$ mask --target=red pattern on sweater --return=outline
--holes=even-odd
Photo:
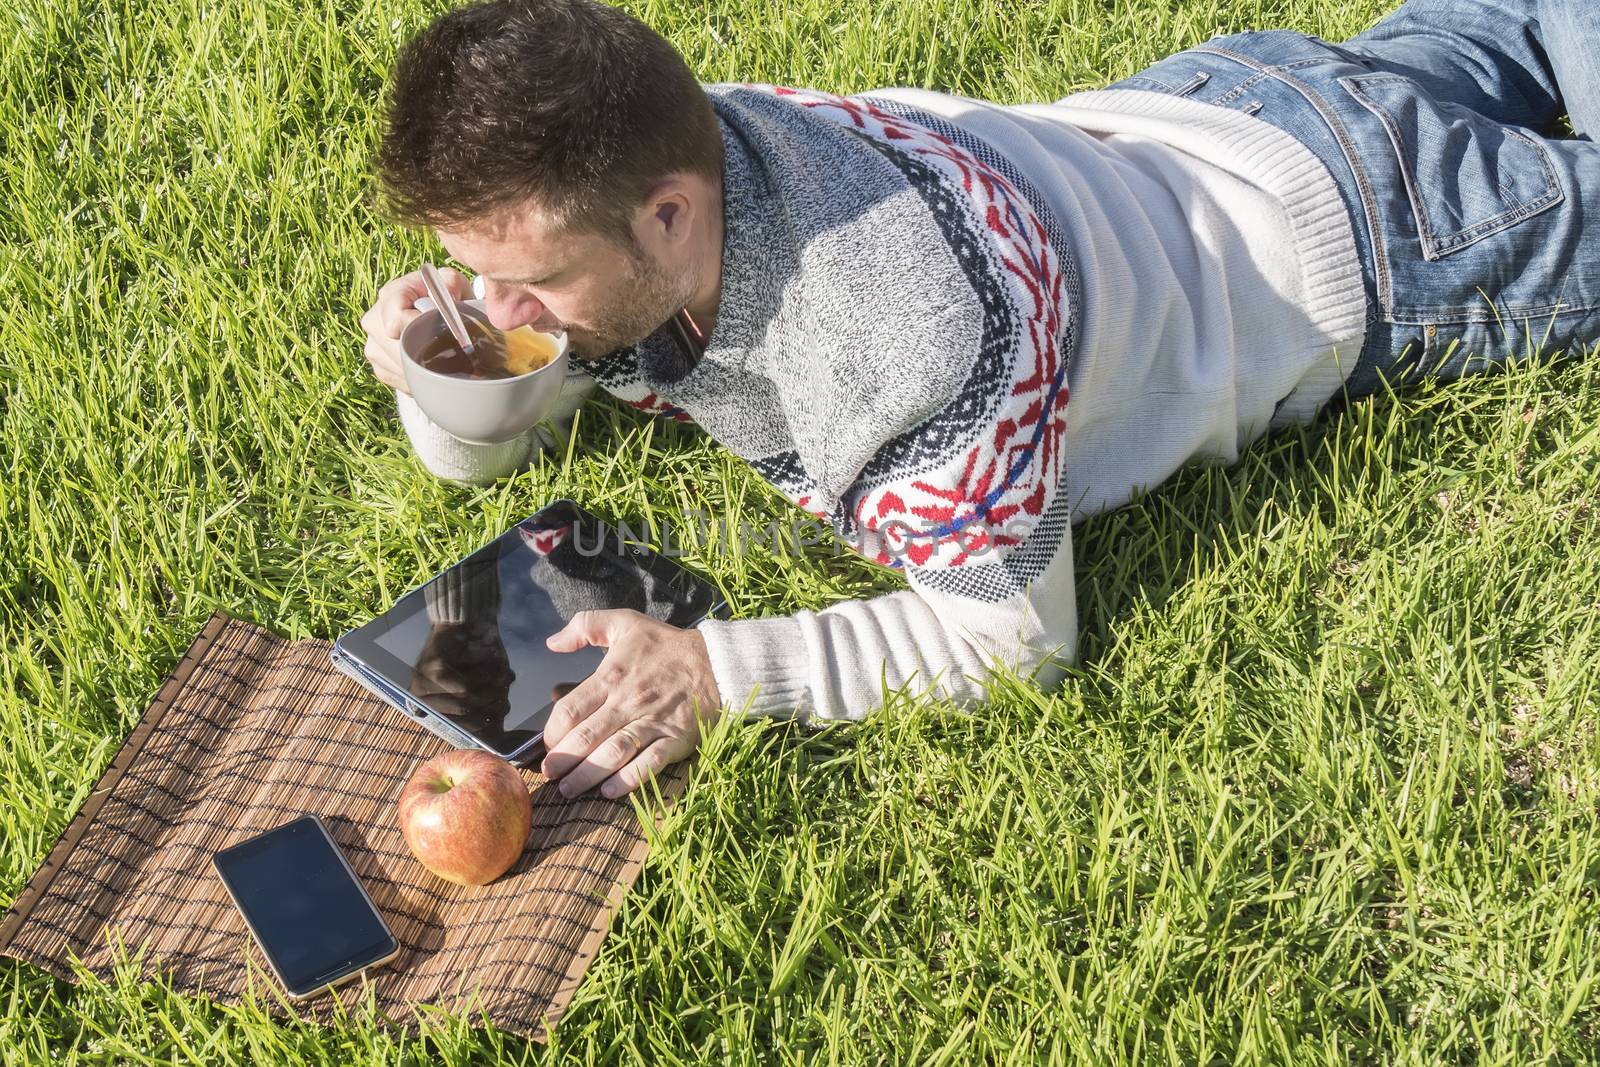
[[[862,551],[882,564],[943,568],[963,565],[981,553],[1002,551],[1021,542],[1015,528],[1044,514],[1060,483],[1068,390],[1060,347],[1066,278],[1040,219],[1006,178],[940,134],[898,119],[868,102],[820,92],[775,87],[771,91],[886,141],[938,169],[968,195],[992,239],[1023,321],[1024,335],[1008,398],[991,433],[931,474],[872,488],[855,499],[852,517],[863,531]]]

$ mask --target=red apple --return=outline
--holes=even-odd
[[[447,880],[467,886],[485,885],[505,872],[519,859],[531,829],[532,816],[530,795],[519,773],[503,760],[481,750],[451,750],[420,765],[403,788],[398,804],[398,822],[411,852],[427,869]]]

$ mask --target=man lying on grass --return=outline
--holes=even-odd
[[[609,645],[605,667],[556,705],[544,768],[570,791],[624,792],[696,746],[701,714],[725,705],[814,719],[859,718],[879,704],[885,683],[976,701],[993,665],[1054,681],[1076,645],[1071,523],[1127,500],[1198,457],[1230,461],[1256,436],[1309,418],[1336,396],[1358,397],[1422,375],[1453,379],[1526,350],[1575,351],[1600,334],[1600,147],[1586,139],[1600,131],[1600,7],[1588,0],[1412,0],[1374,29],[1340,46],[1283,30],[1215,38],[1104,90],[1007,107],[929,91],[893,89],[849,97],[763,85],[701,85],[667,41],[628,15],[590,0],[500,0],[449,12],[404,48],[393,78],[378,166],[390,214],[405,224],[433,227],[450,255],[476,273],[494,324],[562,331],[599,384],[633,405],[697,423],[801,507],[907,578],[909,590],[785,618],[708,622],[684,632],[630,612],[585,613],[552,646]],[[467,446],[429,423],[405,394],[397,338],[423,288],[414,274],[388,283],[362,321],[374,373],[397,391],[405,426],[428,467],[469,481],[490,481],[522,464],[531,445]],[[1564,112],[1581,140],[1549,138]]]

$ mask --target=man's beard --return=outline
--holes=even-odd
[[[643,340],[658,329],[686,304],[693,289],[692,282],[674,277],[651,260],[640,250],[628,257],[627,273],[618,279],[615,290],[618,295],[615,304],[598,313],[591,324],[585,326],[567,325],[569,349],[578,360],[595,360]]]

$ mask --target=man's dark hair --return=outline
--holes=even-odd
[[[717,118],[693,72],[667,39],[627,13],[594,0],[493,0],[452,10],[402,47],[393,73],[376,162],[385,214],[405,225],[447,227],[486,221],[497,211],[532,201],[564,228],[589,229],[632,243],[628,223],[649,189],[667,174],[683,172],[720,177],[723,147]]]

